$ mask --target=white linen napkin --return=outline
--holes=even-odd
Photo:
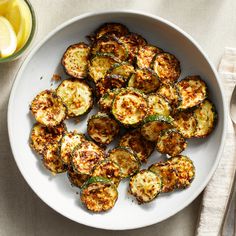
[[[203,195],[203,199],[198,224],[196,230],[196,236],[213,236],[222,235],[221,227],[225,213],[228,200],[231,188],[234,172],[236,161],[236,137],[234,129],[235,128],[228,114],[227,132],[224,149],[222,155],[219,165],[213,177],[205,189]],[[224,93],[226,100],[226,105],[228,110],[231,94],[236,83],[236,48],[225,48],[225,52],[223,56],[219,65],[218,71],[223,83]],[[230,234],[225,234],[225,236],[230,236]]]

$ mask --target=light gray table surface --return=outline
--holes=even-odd
[[[17,236],[72,235],[105,235],[117,235],[130,236],[134,235],[183,236],[193,236],[201,203],[201,195],[191,204],[186,208],[174,216],[158,224],[148,227],[140,229],[120,232],[118,231],[108,231],[97,229],[87,227],[71,221],[58,214],[39,199],[27,184],[21,175],[16,165],[11,152],[7,131],[7,108],[11,87],[18,69],[24,58],[17,61],[0,65],[0,236],[9,236],[13,235]],[[201,46],[215,66],[217,67],[225,46],[236,47],[236,0],[144,0],[79,0],[31,0],[37,14],[38,24],[38,32],[34,44],[38,42],[48,33],[58,25],[67,20],[82,13],[103,10],[132,9],[154,14],[162,17],[174,23],[191,35]]]

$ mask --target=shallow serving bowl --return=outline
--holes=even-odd
[[[41,42],[31,52],[21,67],[16,78],[11,94],[8,109],[8,130],[12,151],[16,162],[23,176],[34,191],[42,200],[59,213],[70,219],[83,224],[99,228],[116,230],[131,229],[147,226],[162,221],[175,214],[192,202],[201,192],[208,183],[216,168],[220,158],[225,137],[225,130],[226,119],[224,101],[222,93],[222,88],[215,70],[203,52],[194,40],[188,35],[176,26],[159,17],[138,12],[126,11],[115,11],[111,12],[90,13],[71,19],[54,30]],[[53,176],[43,167],[39,159],[29,146],[29,137],[34,120],[29,111],[29,104],[37,93],[50,87],[54,88],[59,84],[51,81],[53,74],[59,74],[64,78],[69,77],[64,74],[60,64],[61,55],[69,45],[81,41],[87,41],[86,37],[104,22],[119,22],[125,24],[132,31],[140,34],[147,39],[149,43],[156,45],[167,51],[172,53],[180,60],[182,69],[181,78],[190,75],[200,75],[206,82],[209,88],[210,98],[216,106],[219,118],[216,129],[207,139],[194,139],[190,141],[187,149],[184,153],[192,159],[196,168],[196,178],[188,189],[168,194],[161,194],[153,203],[138,205],[127,192],[128,185],[127,181],[120,184],[119,189],[119,197],[115,206],[111,211],[100,214],[93,214],[85,210],[80,202],[77,188],[71,187],[65,173]],[[66,122],[70,130],[75,128],[81,132],[86,132],[86,119],[82,119],[80,123]],[[158,160],[160,156],[155,152],[147,164]]]

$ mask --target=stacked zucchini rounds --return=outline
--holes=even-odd
[[[119,23],[106,23],[99,27],[94,34],[89,36],[90,44],[82,42],[69,46],[66,50],[61,60],[63,68],[70,77],[63,80],[55,90],[46,90],[39,93],[32,101],[30,109],[37,122],[32,129],[30,140],[30,145],[42,158],[43,165],[50,171],[56,174],[66,172],[71,184],[81,189],[80,198],[88,210],[95,212],[107,211],[113,207],[118,197],[117,187],[122,179],[130,178],[129,191],[140,203],[150,202],[160,194],[188,187],[196,175],[194,165],[190,158],[181,154],[187,148],[187,139],[207,137],[213,130],[216,122],[216,111],[212,102],[207,98],[208,94],[206,83],[198,76],[189,76],[180,80],[181,69],[179,60],[172,54],[164,51],[160,48],[150,44],[140,35],[129,31],[127,27]],[[94,99],[96,99],[99,111],[95,114],[89,117],[87,124],[87,136],[77,131],[67,131],[65,123],[71,118],[80,117],[88,113],[94,106]],[[146,162],[156,147],[157,152],[166,155],[166,161],[157,162],[145,169],[140,170],[142,164]],[[105,150],[106,146],[118,138],[117,146],[107,152]]]

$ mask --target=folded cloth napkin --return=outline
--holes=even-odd
[[[230,119],[228,110],[227,111],[228,116],[227,123],[227,131],[224,149],[222,155],[219,165],[214,175],[204,191],[203,196],[202,204],[198,224],[196,228],[196,236],[215,236],[222,235],[221,228],[224,219],[231,188],[235,168],[236,160],[236,137],[234,129],[234,125]],[[236,49],[230,48],[226,48],[223,56],[219,65],[218,71],[223,84],[224,92],[223,90],[226,100],[226,108],[228,109],[231,95],[233,90],[236,83]],[[224,236],[230,236],[229,234],[227,235]],[[220,120],[220,113],[219,118]]]

